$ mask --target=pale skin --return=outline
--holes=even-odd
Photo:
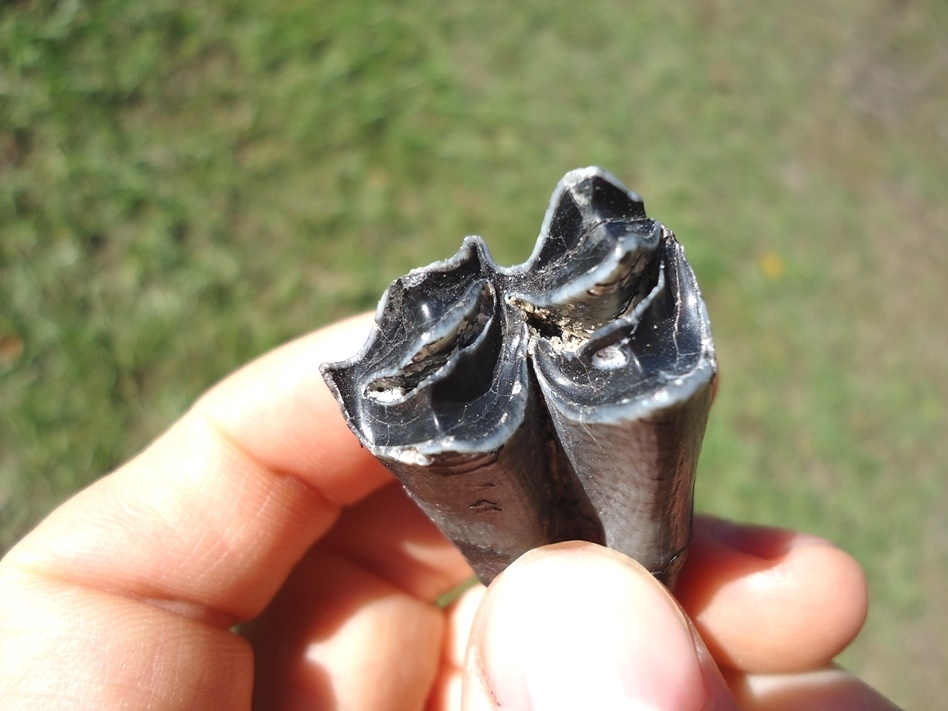
[[[369,321],[363,316],[301,338],[257,360],[219,384],[145,451],[56,510],[0,562],[0,703],[3,709],[372,709],[480,710],[496,709],[890,709],[896,707],[856,678],[830,664],[861,628],[868,607],[865,579],[856,561],[827,541],[789,531],[743,526],[701,517],[675,598],[630,559],[592,544],[566,542],[524,555],[486,590],[478,584],[445,609],[434,600],[472,576],[465,562],[348,431],[316,365],[352,355],[365,339]]]

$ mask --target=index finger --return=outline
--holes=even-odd
[[[335,521],[341,508],[364,497],[391,479],[389,473],[366,452],[347,428],[318,370],[319,363],[352,355],[364,341],[371,321],[361,316],[303,337],[257,360],[220,383],[152,445],[126,465],[64,504],[8,554],[5,564],[49,578],[127,595],[224,626],[256,616],[273,596],[300,557]]]

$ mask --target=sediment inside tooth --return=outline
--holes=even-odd
[[[645,253],[635,250],[627,250],[616,259],[612,270],[602,275],[602,279],[585,288],[577,287],[571,291],[569,281],[564,279],[564,284],[543,294],[547,299],[532,299],[528,296],[515,295],[507,299],[522,310],[534,334],[546,338],[554,345],[565,350],[574,350],[606,323],[630,313],[652,289],[656,281],[658,259],[655,253]]]

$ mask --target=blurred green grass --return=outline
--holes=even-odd
[[[453,254],[465,234],[483,234],[500,263],[515,264],[528,257],[551,189],[569,168],[598,163],[645,196],[649,212],[676,230],[700,279],[713,319],[723,377],[699,472],[698,506],[721,515],[803,529],[832,538],[858,557],[870,576],[874,607],[864,634],[842,660],[904,705],[934,709],[946,693],[948,550],[946,462],[948,211],[948,6],[938,0],[852,0],[745,5],[709,0],[683,4],[527,1],[513,5],[415,1],[401,4],[286,0],[218,3],[23,0],[0,7],[0,548],[5,549],[60,500],[134,453],[183,412],[204,388],[243,362],[292,336],[373,305],[388,282],[409,269]]]

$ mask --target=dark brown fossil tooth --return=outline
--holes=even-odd
[[[641,199],[600,168],[568,172],[554,192],[535,251],[526,263],[506,270],[495,265],[480,238],[467,238],[457,255],[397,279],[381,298],[374,329],[362,351],[350,360],[321,367],[355,435],[400,479],[411,496],[465,555],[485,584],[525,551],[545,543],[580,538],[608,545],[637,559],[667,584],[673,584],[690,536],[693,479],[708,412],[716,365],[708,318],[695,278],[673,233],[647,217]]]

